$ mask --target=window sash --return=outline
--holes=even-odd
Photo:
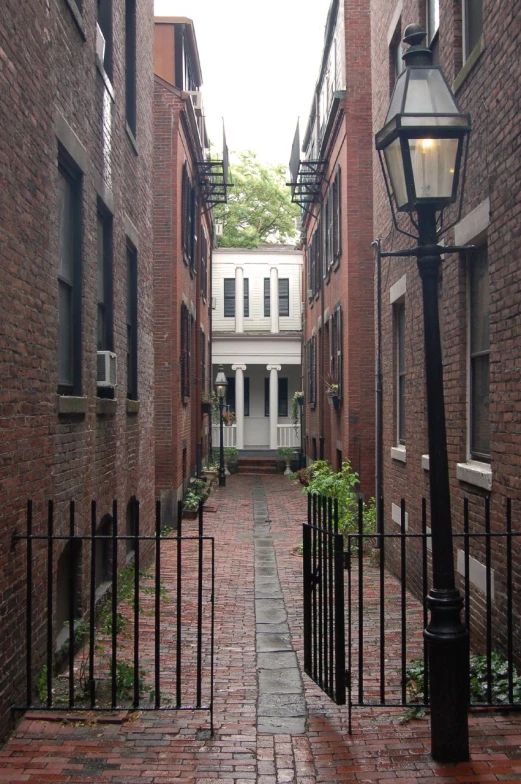
[[[464,27],[464,41],[465,45],[464,49],[465,59],[466,61],[479,41],[483,32],[483,13],[482,0],[464,0],[463,5]]]
[[[270,317],[271,313],[270,304],[271,306],[270,289],[270,278],[264,278],[264,317]]]
[[[279,316],[285,317],[289,317],[289,279],[287,278],[278,279],[279,312]]]
[[[113,328],[112,305],[113,274],[112,261],[112,231],[111,220],[108,216],[98,213],[97,226],[97,285],[98,301],[97,314],[98,318],[97,331],[97,350],[113,350]]]
[[[396,391],[397,398],[396,415],[396,423],[397,443],[401,445],[405,445],[405,308],[404,304],[400,304],[396,306]]]
[[[489,330],[489,278],[487,246],[484,246],[472,255],[469,267],[469,341],[470,431],[470,454],[473,459],[490,460],[489,376],[490,339]]]
[[[184,302],[181,306],[181,392],[182,398],[186,398],[190,397],[191,385],[191,375],[190,371],[191,367],[191,319],[189,311]]]
[[[134,136],[136,135],[136,45],[136,0],[125,0],[125,96],[126,118],[128,125]]]
[[[127,246],[127,311],[126,315],[127,323],[127,398],[136,400],[138,397],[138,341],[137,318],[137,250],[129,244]]]
[[[243,294],[244,298],[243,307],[243,313],[244,317],[249,317],[249,279],[245,278],[243,281]]]
[[[224,279],[224,317],[235,317],[235,278]]]

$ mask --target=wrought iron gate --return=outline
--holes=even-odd
[[[150,533],[141,533],[139,501],[133,499],[127,510],[126,532],[120,533],[117,501],[113,502],[109,528],[100,528],[95,500],[90,507],[90,533],[81,532],[74,500],[69,503],[67,533],[57,525],[54,502],[47,503],[46,526],[36,522],[32,502],[28,501],[26,533],[13,535],[13,545],[26,544],[26,703],[14,706],[13,710],[33,709],[54,711],[175,710],[209,711],[211,733],[213,728],[215,538],[203,535],[203,506],[199,506],[198,519],[193,524],[193,533],[182,533],[182,508],[179,504],[177,531],[162,531],[160,503],[156,503],[155,524],[147,526]],[[65,628],[58,637],[57,615],[64,614],[62,594],[67,593]],[[66,556],[66,575],[60,569]]]
[[[422,633],[428,622],[426,603],[418,600],[417,595],[426,596],[430,588],[430,532],[427,526],[427,505],[423,498],[420,524],[414,527],[406,512],[405,500],[395,511],[391,531],[383,527],[384,514],[379,514],[383,529],[377,534],[364,532],[364,509],[360,501],[358,512],[358,533],[338,534],[338,512],[330,499],[309,496],[308,521],[304,526],[304,660],[306,673],[339,705],[348,702],[349,733],[352,729],[352,708],[357,707],[397,707],[412,710],[429,706],[427,652]],[[513,551],[521,545],[521,531],[513,531],[511,503],[507,500],[504,529],[498,522],[492,527],[489,499],[484,499],[483,508],[473,507],[474,523],[470,522],[469,500],[465,500],[463,510],[463,531],[454,533],[460,586],[465,602],[464,616],[466,625],[471,631],[471,648],[480,654],[481,694],[471,701],[470,707],[492,707],[500,710],[521,708],[521,678],[516,671],[515,656],[519,656],[519,630],[515,624],[513,607],[514,573]],[[344,637],[344,591],[346,595],[347,640]],[[474,636],[474,625],[480,626],[480,639]],[[480,576],[480,586],[475,586],[476,569]],[[343,566],[348,574],[345,590]]]
[[[304,627],[304,670],[337,704],[345,704],[346,698],[345,645],[343,551],[343,537],[338,532],[338,501],[309,495],[308,500],[308,522],[303,525]]]

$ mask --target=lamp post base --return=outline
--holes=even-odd
[[[468,633],[460,618],[463,601],[458,589],[439,590],[432,588],[427,597],[427,605],[431,613],[431,619],[424,633],[428,651],[429,673],[429,692],[431,711],[431,755],[435,761],[455,763],[469,760],[468,714],[469,658],[469,642]]]

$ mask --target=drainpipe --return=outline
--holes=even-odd
[[[376,434],[375,481],[376,515],[376,529],[378,534],[382,529],[382,511],[380,500],[383,496],[383,393],[382,370],[382,352],[381,348],[382,338],[381,273],[381,236],[370,244],[375,250],[377,317],[377,344],[375,374],[375,420]],[[377,547],[381,546],[380,541],[377,537]]]
[[[318,330],[320,339],[319,344],[320,379],[322,380],[320,386],[320,398],[319,421],[320,436],[319,437],[319,459],[324,461],[325,427],[325,400],[326,396],[324,391],[325,377],[325,355],[324,338],[325,334],[324,313],[324,294],[325,280],[323,277],[321,288],[321,294],[320,298],[321,308],[321,327],[319,331]]]

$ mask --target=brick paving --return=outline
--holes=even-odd
[[[353,736],[347,733],[347,708],[334,705],[306,676],[302,676],[307,714],[305,734],[272,734],[258,731],[257,718],[258,685],[256,647],[254,525],[253,493],[260,480],[265,491],[280,585],[283,594],[292,647],[302,669],[302,593],[301,560],[295,551],[301,536],[300,523],[305,517],[305,500],[299,488],[281,476],[245,477],[232,475],[227,481],[227,487],[213,491],[212,503],[217,513],[205,515],[205,533],[216,536],[216,625],[215,736],[212,740],[204,730],[207,715],[195,712],[130,713],[117,723],[99,723],[89,714],[84,721],[50,720],[41,714],[24,718],[0,753],[0,782],[52,782],[124,784],[167,784],[171,782],[206,784],[275,784],[337,782],[392,782],[396,784],[454,784],[458,782],[521,782],[521,715],[483,712],[470,717],[471,761],[457,765],[439,765],[429,758],[429,725],[426,719],[399,725],[400,708],[357,708],[353,715]]]

